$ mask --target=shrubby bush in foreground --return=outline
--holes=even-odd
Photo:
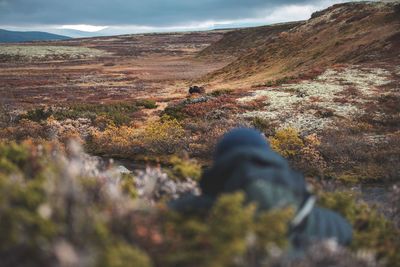
[[[399,232],[391,223],[364,204],[356,204],[355,200],[343,194],[322,194],[321,204],[343,213],[355,227],[355,240],[351,252],[333,245],[320,245],[307,251],[304,258],[293,261],[285,252],[288,244],[286,236],[288,221],[291,217],[291,209],[276,211],[254,216],[255,206],[244,204],[244,197],[240,192],[221,196],[210,212],[206,214],[186,216],[167,211],[162,201],[151,205],[149,199],[137,198],[134,176],[120,174],[110,169],[100,169],[74,145],[68,146],[65,154],[53,144],[46,143],[39,145],[25,142],[21,144],[0,142],[0,262],[2,266],[192,266],[293,266],[319,266],[329,264],[336,266],[372,266],[373,261],[360,257],[359,251],[368,250],[367,256],[377,254],[378,259],[390,266],[398,265]]]

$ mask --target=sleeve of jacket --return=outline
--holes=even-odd
[[[345,218],[333,211],[319,207],[315,207],[309,215],[303,225],[299,228],[294,230],[292,234],[293,240],[298,246],[302,246],[311,242],[326,239],[335,239],[339,244],[344,246],[350,244],[352,239],[352,228]]]
[[[169,208],[176,211],[184,214],[199,213],[207,212],[213,205],[215,201],[215,198],[207,195],[196,196],[196,195],[189,194],[189,195],[182,196],[181,198],[174,200],[170,201],[168,204]]]
[[[245,190],[246,192],[246,199],[248,202],[252,202],[256,203],[259,211],[265,211],[276,208],[282,208],[286,207],[291,206],[297,210],[302,201],[294,192],[287,187],[263,180],[259,179],[260,180],[256,180],[248,185]]]

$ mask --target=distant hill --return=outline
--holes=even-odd
[[[288,23],[283,23],[265,26],[247,28],[239,29],[233,29],[225,34],[223,38],[200,52],[197,57],[216,57],[221,56],[225,58],[233,56],[233,57],[237,57],[247,53],[262,46],[266,43],[278,38],[280,33],[287,31],[305,22],[292,22]]]
[[[39,32],[35,31],[29,32],[25,32],[11,31],[0,29],[0,43],[11,43],[18,42],[39,41],[60,40],[70,39],[70,37],[66,36],[53,34],[45,32]]]
[[[228,33],[220,40],[199,53],[199,57],[218,57],[218,55],[235,55],[236,59],[228,65],[202,78],[200,82],[215,84],[230,82],[235,84],[250,85],[256,85],[287,77],[295,77],[306,75],[316,69],[321,69],[329,67],[335,64],[381,63],[396,64],[400,63],[400,3],[366,2],[355,2],[335,5],[325,10],[314,13],[310,19],[297,25],[258,27],[248,30],[242,30]]]

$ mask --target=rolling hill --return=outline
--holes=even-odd
[[[279,34],[300,25],[305,22],[291,22],[287,23],[283,23],[265,26],[237,29],[227,32],[222,39],[212,45],[201,51],[197,56],[201,58],[214,57],[236,57],[241,56],[254,50],[268,42],[272,41],[280,36]]]
[[[275,25],[268,27],[260,27],[250,30],[228,33],[219,41],[199,53],[201,57],[225,55],[235,53],[237,57],[234,61],[223,68],[207,75],[199,81],[215,85],[231,83],[239,86],[258,85],[274,80],[290,77],[306,76],[318,69],[323,69],[336,64],[382,63],[395,64],[400,63],[400,2],[389,3],[377,2],[354,2],[335,5],[325,10],[314,13],[308,21],[292,24]]]
[[[43,32],[33,31],[29,32],[25,32],[11,31],[0,29],[0,43],[15,43],[19,42],[38,41],[60,40],[70,39],[70,37]]]

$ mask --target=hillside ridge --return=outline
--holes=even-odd
[[[400,2],[394,2],[386,3],[382,2],[354,2],[334,5],[324,10],[315,12],[308,21],[299,24],[286,30],[276,28],[271,35],[265,34],[272,29],[265,27],[259,27],[247,32],[235,33],[228,33],[222,39],[199,53],[201,57],[214,56],[215,51],[221,51],[221,44],[225,45],[226,52],[239,51],[238,58],[223,68],[207,75],[202,78],[201,82],[216,85],[223,81],[226,85],[226,81],[239,85],[254,85],[290,76],[294,77],[312,72],[316,68],[326,68],[335,64],[354,64],[370,62],[396,64],[400,61]],[[234,43],[229,44],[229,40],[233,34],[242,34],[241,38],[250,44],[253,38],[257,47],[253,47]],[[264,32],[264,38],[257,39],[251,34],[255,32]]]

